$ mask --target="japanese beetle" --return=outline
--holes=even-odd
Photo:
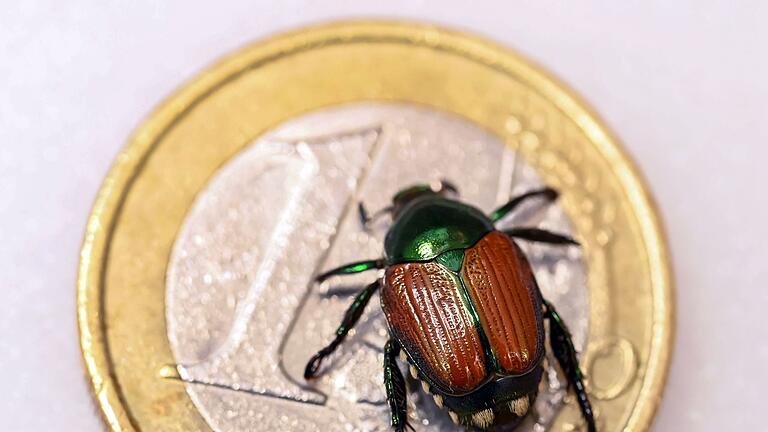
[[[487,216],[476,208],[453,199],[457,189],[445,180],[436,186],[418,185],[401,190],[384,211],[391,213],[393,221],[385,237],[385,258],[356,262],[327,271],[316,278],[321,282],[331,276],[357,273],[372,269],[385,269],[383,278],[365,287],[356,297],[346,313],[333,341],[310,359],[304,373],[306,380],[315,377],[323,359],[335,350],[358,320],[372,295],[381,287],[380,299],[391,335],[384,349],[384,379],[392,426],[399,432],[408,427],[405,381],[396,363],[398,355],[410,364],[410,372],[433,397],[438,406],[447,410],[454,423],[484,429],[496,424],[515,423],[526,415],[536,396],[543,369],[545,328],[543,321],[548,319],[550,345],[576,396],[589,431],[596,431],[592,410],[583,383],[576,352],[565,324],[552,305],[542,297],[529,262],[514,239],[566,246],[579,244],[570,237],[535,228],[516,228],[500,231],[493,226],[526,200],[537,197],[552,201],[557,198],[557,192],[550,188],[531,191],[515,198]],[[361,204],[360,213],[364,225],[371,221]]]

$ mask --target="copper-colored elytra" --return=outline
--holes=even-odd
[[[472,248],[467,249],[461,273],[481,322],[485,334],[502,371],[509,373],[520,373],[529,369],[543,351],[542,324],[541,316],[537,312],[538,305],[536,283],[529,263],[521,251],[509,237],[497,230],[486,235]]]
[[[382,304],[393,332],[409,354],[422,360],[428,378],[442,389],[452,393],[468,392],[476,388],[487,377],[486,362],[482,341],[461,295],[461,285],[457,276],[435,262],[397,264],[388,268],[381,293]]]

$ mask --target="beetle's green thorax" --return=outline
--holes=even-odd
[[[394,221],[385,239],[385,250],[389,263],[430,260],[447,251],[470,247],[487,233],[494,229],[492,223],[480,210],[460,202],[444,198],[438,194],[426,192],[409,200],[397,213]]]

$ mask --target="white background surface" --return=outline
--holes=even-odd
[[[664,219],[672,251],[677,287],[677,336],[671,375],[654,431],[764,431],[768,352],[763,308],[768,307],[768,198],[768,8],[764,2],[504,2],[349,1],[332,3],[288,1],[258,3],[252,0],[205,7],[190,6],[190,1],[154,2],[9,2],[0,6],[0,419],[3,431],[98,431],[103,429],[85,384],[76,338],[74,284],[80,243],[87,214],[103,176],[131,130],[170,92],[220,56],[257,38],[308,23],[344,17],[402,17],[442,23],[488,36],[529,55],[572,86],[593,105],[623,141],[650,183]]]

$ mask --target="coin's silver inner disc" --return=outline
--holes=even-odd
[[[355,292],[378,276],[375,272],[335,278],[320,286],[312,283],[313,274],[350,261],[381,257],[388,218],[378,219],[369,233],[362,229],[356,209],[360,200],[371,213],[388,205],[393,194],[406,185],[448,179],[459,187],[461,199],[489,212],[512,196],[542,185],[533,169],[493,135],[463,119],[426,108],[409,105],[362,103],[324,109],[291,120],[247,146],[242,152],[222,167],[196,199],[177,238],[168,266],[166,308],[169,341],[189,395],[210,426],[217,431],[389,431],[389,414],[383,385],[382,348],[387,338],[387,325],[376,297],[339,351],[326,361],[323,375],[310,385],[301,378],[306,361],[330,340]],[[576,249],[524,244],[544,295],[555,304],[568,323],[578,350],[585,346],[588,304],[586,273],[580,252]],[[564,381],[551,366],[545,375],[535,409],[519,430],[546,430],[559,409],[565,394]],[[412,424],[422,431],[459,430],[418,386],[410,384],[409,401]],[[571,223],[558,205],[527,204],[503,225],[538,226],[562,232],[571,232]]]

